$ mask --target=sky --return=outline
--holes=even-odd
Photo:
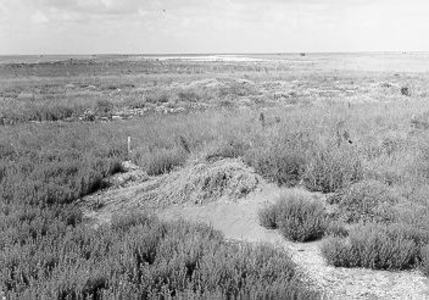
[[[169,53],[232,53],[323,52],[392,51],[429,51],[429,39],[425,37],[429,31],[429,2],[423,0],[218,0],[0,0],[0,55],[31,54],[87,54],[118,53],[130,54]]]

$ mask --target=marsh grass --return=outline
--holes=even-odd
[[[328,200],[330,204],[338,204],[339,211],[337,216],[342,220],[349,223],[368,222],[386,223],[394,221],[395,215],[394,206],[403,200],[398,192],[387,185],[374,180],[365,180],[354,184],[331,196]]]
[[[422,74],[397,76],[362,72],[329,72],[314,74],[314,67],[299,69],[299,79],[289,63],[222,63],[138,61],[96,60],[32,63],[24,67],[0,63],[0,249],[0,283],[8,299],[188,299],[249,299],[257,296],[266,299],[317,299],[317,295],[301,284],[294,265],[284,252],[265,246],[253,247],[224,240],[221,234],[208,227],[182,223],[162,223],[145,214],[114,218],[113,225],[94,230],[84,227],[82,213],[74,204],[82,197],[102,188],[103,179],[118,171],[119,163],[128,159],[127,136],[132,138],[132,160],[151,175],[158,176],[196,160],[209,161],[226,158],[242,159],[267,181],[288,187],[303,186],[312,191],[337,194],[341,213],[350,223],[366,221],[353,230],[339,220],[325,222],[327,217],[321,205],[307,194],[290,196],[258,213],[261,224],[269,228],[279,228],[288,239],[306,241],[329,235],[322,252],[328,261],[334,266],[403,269],[412,267],[421,260],[426,274],[428,262],[427,246],[429,233],[427,193],[429,180],[427,83]],[[98,114],[111,115],[112,109],[176,107],[181,105],[198,110],[176,115],[145,113],[143,117],[127,121],[99,123],[57,122],[64,120],[74,121],[86,111],[96,109]],[[335,125],[341,120],[346,120],[347,133],[353,144],[335,142]],[[411,94],[405,102],[398,89],[404,81],[413,82]],[[54,121],[58,123],[33,124],[28,121]],[[219,187],[224,181],[222,176],[211,187]],[[389,214],[385,214],[383,203],[387,203]],[[186,146],[180,143],[180,136],[186,141]],[[390,205],[395,217],[390,219]],[[392,82],[380,86],[377,82]]]
[[[323,206],[320,201],[312,199],[309,195],[301,191],[296,191],[295,193],[285,194],[279,197],[276,203],[268,206],[259,211],[258,215],[261,225],[272,230],[278,228],[282,235],[286,238],[293,241],[305,242],[315,240],[321,238],[324,234],[327,227],[328,221],[327,215]]]
[[[164,223],[144,215],[135,214],[116,218],[111,226],[105,226],[95,230],[79,226],[75,228],[66,227],[57,221],[43,238],[38,240],[38,246],[27,244],[7,248],[0,260],[2,282],[10,299],[88,299],[116,299],[120,298],[135,299],[184,299],[183,295],[197,298],[218,295],[218,299],[238,299],[242,296],[261,295],[266,299],[319,299],[320,295],[301,282],[295,265],[283,251],[267,246],[254,246],[238,243],[230,243],[224,240],[222,234],[205,225],[199,224],[192,225],[181,221]]]
[[[420,246],[411,238],[407,234],[402,226],[387,226],[373,223],[354,227],[347,238],[329,238],[325,240],[321,249],[322,254],[330,265],[338,267],[346,267],[350,268],[357,267],[361,267],[375,269],[400,270],[415,267],[419,260],[419,256]]]

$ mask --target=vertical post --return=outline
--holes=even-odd
[[[132,137],[128,136],[128,143],[127,141],[128,149],[128,159],[131,160],[131,138]]]

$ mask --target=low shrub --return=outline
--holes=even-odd
[[[156,222],[157,218],[148,214],[144,212],[131,212],[129,213],[121,214],[113,216],[111,222],[111,229],[118,231],[124,231],[122,232],[128,231],[131,227],[135,227],[139,225],[149,225]]]
[[[181,146],[175,146],[168,149],[157,149],[156,152],[140,152],[135,154],[133,160],[135,160],[140,167],[151,176],[155,176],[170,172],[176,167],[183,165],[186,161],[189,155]]]
[[[149,103],[155,104],[166,103],[169,101],[170,97],[168,94],[164,93],[153,93],[155,94],[146,95],[145,97],[145,101]]]
[[[346,224],[342,223],[344,222],[335,221],[331,221],[329,222],[328,223],[325,231],[325,235],[333,237],[347,237],[349,233],[348,229],[346,228]]]
[[[278,227],[278,218],[280,202],[278,202],[275,204],[268,205],[262,209],[261,208],[258,212],[258,217],[260,224],[264,227],[268,229],[277,229]]]
[[[108,100],[105,99],[101,99],[97,101],[94,110],[94,112],[98,115],[105,117],[111,117],[113,112],[114,106],[112,102]]]
[[[245,161],[256,170],[256,172],[266,179],[279,185],[294,186],[298,184],[306,168],[307,160],[306,151],[309,147],[308,142],[303,135],[297,134],[290,134],[282,139],[275,141],[267,141],[251,148],[245,153]]]
[[[367,222],[379,222],[383,223],[392,222],[395,218],[394,205],[401,201],[401,196],[390,187],[387,185],[374,180],[365,180],[360,182],[355,183],[331,196],[327,200],[332,204],[338,204],[339,211],[338,214],[340,219],[348,223]]]
[[[359,158],[350,147],[346,145],[338,147],[332,146],[320,147],[311,153],[309,155],[309,160],[303,178],[306,186],[310,191],[314,191],[326,193],[330,193],[346,186],[351,183],[359,181],[363,176],[363,170],[361,162]]]
[[[320,299],[320,294],[312,290],[302,282],[296,270],[296,266],[284,251],[265,245],[253,246],[247,244],[226,242],[221,233],[203,224],[191,224],[181,221],[163,223],[155,219],[149,220],[145,214],[133,214],[122,217],[115,217],[112,226],[103,226],[96,229],[91,229],[80,226],[76,228],[63,227],[56,223],[50,224],[56,230],[51,230],[36,243],[16,244],[6,249],[0,257],[0,275],[3,291],[8,299],[74,299],[78,300],[91,299],[99,300],[104,299],[240,299],[258,296],[264,299]]]
[[[178,95],[179,101],[188,102],[197,102],[201,100],[202,98],[202,96],[196,92],[191,90],[183,90],[179,92],[178,91],[177,97]]]
[[[327,215],[323,206],[319,201],[311,199],[307,194],[297,192],[292,194],[285,194],[280,197],[276,203],[263,209],[259,213],[259,218],[262,225],[268,228],[279,228],[280,232],[288,239],[301,242],[311,241],[322,237],[325,232],[327,224]]]
[[[407,234],[401,226],[388,226],[372,223],[356,226],[351,231],[348,238],[329,238],[325,240],[321,248],[321,252],[329,264],[338,267],[348,267],[346,268],[361,267],[375,269],[398,270],[406,269],[414,267],[418,261],[420,246],[411,238]]]
[[[340,189],[363,178],[363,170],[360,158],[349,145],[343,145],[339,147],[327,145],[329,146],[318,146],[312,149],[308,154],[308,162],[303,177],[306,187],[311,191],[316,191],[326,193],[330,193]]]

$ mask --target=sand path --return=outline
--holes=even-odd
[[[429,300],[429,280],[417,271],[398,272],[376,271],[364,269],[357,269],[335,268],[327,265],[319,251],[320,241],[311,243],[293,243],[285,240],[277,231],[265,229],[258,224],[257,211],[266,204],[274,201],[282,191],[281,189],[268,185],[263,190],[237,202],[215,202],[200,206],[178,206],[167,208],[159,213],[160,218],[166,220],[183,218],[184,220],[203,222],[211,225],[224,233],[226,238],[254,242],[269,243],[287,249],[298,266],[307,276],[309,281],[323,291],[326,299],[340,300],[351,299],[374,299]]]

